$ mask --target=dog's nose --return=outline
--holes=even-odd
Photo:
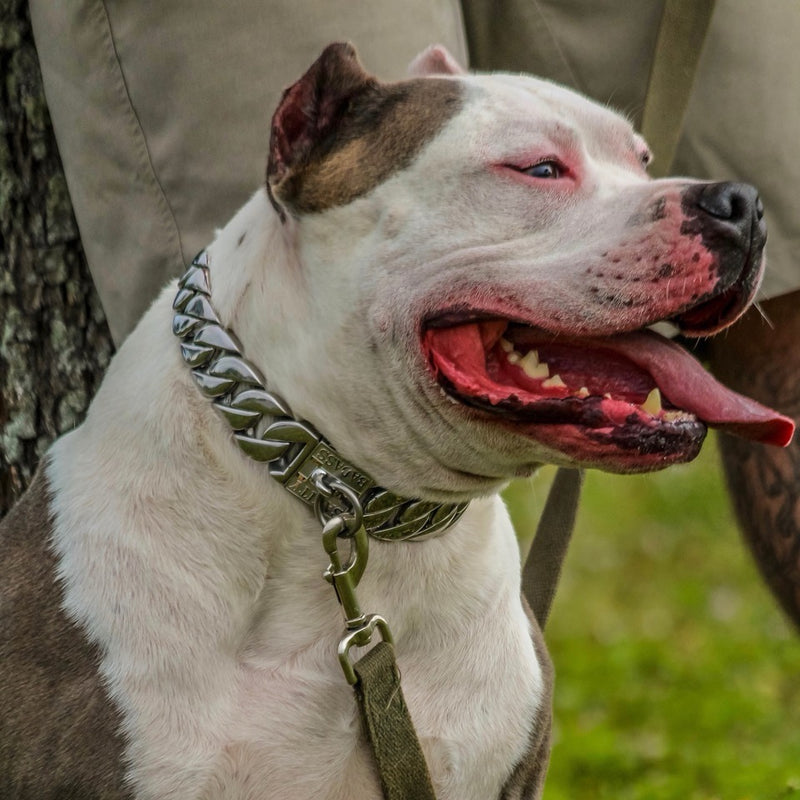
[[[724,182],[691,184],[684,192],[682,205],[687,218],[682,228],[683,232],[699,234],[705,247],[717,254],[719,277],[727,282],[734,281],[754,283],[761,270],[761,255],[768,235],[763,205],[755,187],[746,183]]]
[[[759,234],[766,237],[766,226],[763,220],[764,212],[763,204],[755,187],[747,183],[720,182],[703,185],[695,200],[698,207],[726,227],[730,227],[731,231],[747,237]]]

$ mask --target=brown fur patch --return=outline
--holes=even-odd
[[[122,742],[118,734],[119,718],[103,689],[98,672],[99,654],[61,608],[61,590],[56,581],[56,561],[48,546],[52,528],[47,481],[42,467],[28,491],[0,526],[0,797],[27,800],[121,800],[130,796],[123,785]]]
[[[347,204],[370,191],[398,171],[407,167],[422,149],[460,108],[461,90],[456,82],[445,79],[419,79],[391,86],[379,86],[360,99],[351,116],[342,125],[330,150],[310,162],[291,179],[293,209],[303,212],[318,212],[328,208]]]
[[[552,705],[554,670],[539,625],[523,595],[522,604],[532,625],[532,637],[537,659],[541,667],[543,680],[543,692],[539,711],[533,728],[530,733],[528,750],[514,770],[502,791],[499,800],[538,800],[542,793],[549,763],[552,720]]]
[[[420,78],[392,84],[382,84],[362,70],[351,45],[331,45],[297,83],[286,91],[274,118],[267,186],[273,201],[298,213],[311,213],[346,204],[367,193],[396,172],[408,166],[421,150],[462,107],[462,86],[456,81],[444,78]]]

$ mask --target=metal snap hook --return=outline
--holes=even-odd
[[[315,503],[315,512],[320,523],[324,526],[332,519],[340,516],[346,521],[346,526],[338,535],[345,538],[353,537],[363,525],[363,509],[359,496],[346,484],[323,469],[319,468],[313,471],[309,477],[309,481],[313,484],[318,493]],[[337,499],[340,505],[336,506]]]

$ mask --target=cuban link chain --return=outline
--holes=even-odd
[[[327,518],[347,509],[353,503],[341,503],[342,493],[326,494],[319,479],[311,480],[313,474],[329,476],[349,490],[363,510],[363,526],[371,537],[388,541],[418,539],[442,532],[460,518],[468,503],[438,503],[402,497],[376,485],[372,478],[344,459],[309,422],[296,419],[287,403],[275,393],[267,390],[264,379],[257,367],[244,357],[241,344],[233,333],[222,325],[212,305],[208,254],[203,250],[180,279],[174,303],[173,333],[181,340],[181,353],[201,392],[207,396],[232,429],[234,441],[245,454],[257,461],[267,463],[272,477],[307,505],[318,508],[320,503],[327,503]]]

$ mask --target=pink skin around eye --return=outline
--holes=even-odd
[[[541,157],[534,160],[522,162],[492,164],[491,169],[506,178],[510,178],[529,187],[544,190],[550,189],[562,192],[575,190],[579,182],[577,176],[573,170],[560,159],[552,157]],[[541,163],[551,161],[559,164],[562,174],[556,178],[540,178],[527,174],[523,171]]]

